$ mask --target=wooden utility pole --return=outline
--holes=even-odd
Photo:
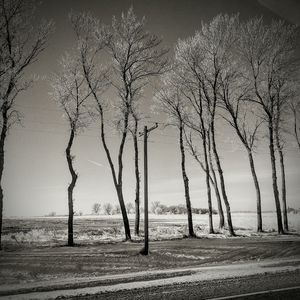
[[[144,248],[139,252],[143,255],[148,255],[149,251],[149,234],[148,213],[148,151],[147,149],[148,135],[150,132],[158,127],[158,126],[157,122],[154,126],[148,129],[146,125],[144,128],[144,132],[139,134],[144,136]]]

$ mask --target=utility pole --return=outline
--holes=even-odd
[[[148,129],[146,125],[144,128],[144,132],[139,134],[141,135],[139,136],[144,136],[144,248],[139,252],[143,255],[148,255],[149,251],[149,234],[148,213],[148,153],[147,148],[148,136],[150,132],[158,127],[158,126],[157,122],[155,125]]]

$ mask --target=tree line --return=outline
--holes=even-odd
[[[132,7],[119,18],[113,17],[110,24],[105,24],[89,13],[70,13],[69,18],[76,42],[73,48],[59,60],[60,71],[50,76],[49,81],[52,88],[51,96],[63,112],[69,127],[69,135],[65,151],[66,160],[71,177],[67,192],[69,213],[68,218],[68,246],[74,246],[73,231],[73,191],[79,178],[74,166],[73,142],[93,121],[100,125],[99,137],[108,162],[124,225],[126,241],[132,239],[123,192],[123,156],[128,136],[132,137],[134,153],[135,179],[135,220],[134,233],[139,236],[140,210],[140,176],[138,135],[142,119],[150,115],[149,110],[143,111],[141,101],[149,84],[155,85],[154,110],[164,113],[167,124],[175,127],[178,133],[178,143],[188,222],[189,237],[194,236],[188,174],[186,168],[186,150],[195,160],[203,172],[206,185],[210,233],[214,233],[213,223],[212,192],[216,195],[220,229],[226,224],[231,235],[235,235],[222,160],[219,151],[219,142],[216,136],[219,119],[226,121],[233,129],[246,151],[256,193],[257,215],[257,232],[263,231],[260,186],[255,167],[254,154],[262,132],[268,136],[268,141],[274,199],[279,235],[288,230],[288,222],[285,175],[286,131],[291,128],[290,133],[295,139],[300,151],[299,134],[299,120],[300,106],[297,91],[299,62],[295,52],[298,35],[296,27],[277,20],[265,25],[263,18],[253,18],[246,22],[240,21],[238,15],[219,15],[207,23],[203,23],[193,36],[178,41],[172,51],[163,47],[161,39],[146,30],[146,18],[138,19]],[[9,128],[21,119],[15,104],[16,97],[31,85],[24,73],[45,48],[49,36],[53,31],[53,23],[44,21],[38,26],[32,26],[34,17],[33,2],[18,0],[1,0],[0,5],[0,39],[1,117],[0,154],[0,233],[2,228],[3,197],[2,178],[4,167],[4,147]],[[118,131],[120,137],[116,159],[112,154],[112,150],[107,141],[107,133],[112,130]],[[281,193],[278,186],[278,175],[282,179]],[[278,156],[279,167],[275,164]]]
[[[181,214],[187,214],[187,209],[184,204],[174,205],[165,205],[157,201],[151,203],[150,213],[158,215],[174,214],[172,215]],[[121,214],[120,207],[117,203],[114,207],[111,203],[105,203],[102,205],[98,202],[92,205],[92,215],[99,215],[102,213],[106,215],[112,215]],[[198,208],[192,207],[192,214],[208,214],[208,209],[204,208]],[[126,208],[127,214],[131,214],[135,212],[134,208],[134,204],[131,202],[126,202]],[[140,213],[144,212],[143,207],[140,207]],[[217,210],[213,209],[213,214],[217,214]],[[79,211],[79,215],[83,215],[83,213]],[[57,214],[51,215],[51,213],[47,216],[54,216]]]

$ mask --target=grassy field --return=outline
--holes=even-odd
[[[67,217],[38,217],[36,218],[9,218],[4,220],[3,229],[3,242],[4,248],[9,249],[29,246],[40,245],[51,246],[64,244],[67,239]],[[97,242],[119,242],[123,240],[124,236],[123,223],[120,215],[106,216],[87,216],[75,217],[74,224],[74,235],[76,243],[85,244],[91,244]],[[150,240],[163,240],[186,237],[187,233],[187,219],[186,215],[150,215]],[[232,213],[234,227],[238,236],[272,236],[276,235],[276,217],[274,213],[263,213],[264,234],[256,234],[256,213]],[[208,215],[194,215],[194,228],[197,236],[211,238],[225,238],[229,235],[227,230],[218,230],[218,216],[214,216],[214,225],[216,234],[208,234]],[[289,224],[291,233],[300,233],[300,214],[289,214]],[[130,225],[133,231],[134,219],[134,215],[129,215]],[[132,236],[135,241],[140,241],[142,237]],[[143,235],[143,221],[141,224],[141,236]]]

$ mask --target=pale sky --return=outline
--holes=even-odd
[[[113,14],[120,17],[121,11],[126,11],[132,4],[138,16],[147,18],[150,31],[163,38],[165,46],[172,48],[177,39],[190,36],[198,29],[202,21],[208,21],[219,13],[240,13],[241,19],[263,15],[267,23],[273,18],[284,18],[290,22],[299,24],[299,2],[290,0],[286,2],[269,0],[244,0],[208,1],[190,0],[186,1],[168,0],[159,1],[97,0],[84,1],[74,0],[45,0],[37,10],[38,15],[55,21],[56,29],[45,52],[41,55],[39,60],[30,70],[31,74],[39,75],[41,79],[32,88],[17,99],[18,108],[24,116],[23,127],[16,127],[11,130],[6,142],[5,167],[3,180],[4,194],[4,216],[31,216],[44,215],[54,211],[58,214],[67,214],[67,188],[70,178],[64,153],[68,137],[68,127],[56,105],[49,95],[50,88],[46,78],[52,72],[58,70],[58,59],[73,46],[73,35],[67,16],[70,11],[90,11],[105,22],[109,23]],[[117,199],[106,157],[98,135],[99,131],[96,123],[92,126],[76,139],[73,150],[76,159],[74,164],[79,176],[74,192],[75,199],[74,210],[89,213],[94,202],[117,204]],[[157,201],[167,205],[185,203],[183,185],[181,175],[179,149],[177,141],[177,133],[173,128],[164,129],[160,128],[151,133],[149,145],[149,192],[150,202]],[[242,147],[236,147],[237,140],[229,127],[220,123],[217,139],[223,164],[228,193],[232,211],[247,210],[255,211],[256,205],[255,192],[247,158]],[[262,139],[255,160],[262,193],[262,209],[275,211],[271,181],[270,159],[268,155],[267,140]],[[300,208],[300,153],[290,142],[286,156],[287,202],[289,206]],[[191,199],[193,207],[207,207],[204,173],[188,154],[187,172],[190,179]],[[135,184],[133,164],[133,153],[132,140],[127,140],[124,162],[124,186],[125,202],[133,202]],[[115,133],[111,132],[108,140],[115,158],[119,139]],[[142,126],[147,125],[151,126],[155,121],[163,122],[165,117],[158,114],[141,122]],[[144,108],[149,107],[152,96],[150,92],[144,100]],[[142,168],[142,154],[139,164]],[[139,147],[142,153],[142,142]],[[213,206],[217,208],[215,201]]]

